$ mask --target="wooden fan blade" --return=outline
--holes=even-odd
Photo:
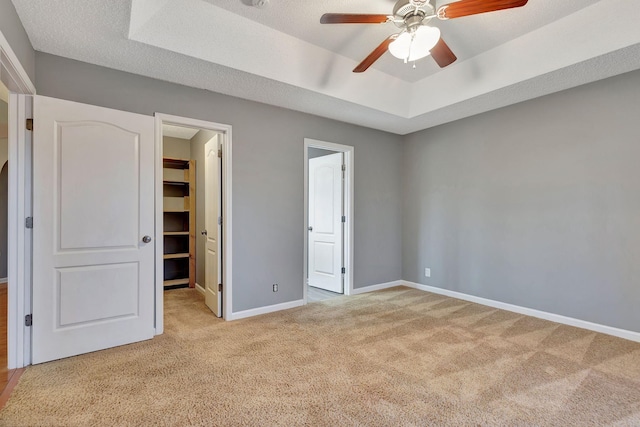
[[[387,15],[375,14],[349,14],[331,13],[327,13],[321,16],[320,24],[370,24],[385,23],[389,19]]]
[[[437,14],[440,19],[452,19],[472,15],[525,6],[529,0],[461,0],[456,2],[445,5],[439,8]]]
[[[451,64],[457,60],[456,56],[447,45],[441,37],[438,42],[431,50],[431,55],[438,65],[443,68]]]
[[[396,35],[394,34],[385,40],[364,59],[353,71],[355,73],[361,73],[365,71],[383,55],[388,49],[389,44],[395,39]]]

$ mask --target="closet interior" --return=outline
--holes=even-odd
[[[164,288],[180,287],[184,286],[195,287],[195,184],[195,162],[191,160],[168,157],[163,157],[163,220],[164,228],[163,232],[164,240]]]
[[[164,286],[165,290],[186,287],[195,287],[196,283],[196,161],[191,158],[190,139],[196,134],[198,130],[169,126],[163,126],[163,240]]]

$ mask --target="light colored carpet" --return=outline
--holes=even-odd
[[[188,289],[170,291],[166,299],[166,333],[154,340],[27,368],[0,418],[0,424],[14,426],[58,425],[63,426],[101,426],[142,425],[296,426],[503,425],[507,426],[640,425],[640,344],[413,289],[400,287],[372,293],[333,299],[278,313],[228,323],[212,318],[198,293]]]

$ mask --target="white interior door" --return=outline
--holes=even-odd
[[[343,225],[342,221],[343,209],[343,188],[342,175],[343,153],[336,153],[330,155],[309,159],[309,204],[308,273],[309,285],[335,292],[343,293],[342,267],[343,251]]]
[[[217,135],[205,143],[205,235],[206,239],[205,270],[205,303],[217,317],[222,317],[222,295],[219,284],[221,283],[218,261],[220,252],[220,237],[219,223],[218,219],[220,215],[220,160],[218,156],[219,144],[219,136]]]
[[[34,113],[33,186],[34,191],[33,260],[33,363],[39,363],[152,338],[154,333],[154,244],[147,236],[154,236],[154,121],[152,117],[39,96],[34,97]]]

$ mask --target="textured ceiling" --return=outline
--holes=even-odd
[[[199,129],[197,129],[172,125],[163,124],[162,128],[162,132],[163,136],[189,140],[199,132]]]
[[[260,9],[250,6],[251,0],[59,0],[12,0],[36,50],[87,62],[397,133],[404,134],[624,72],[640,68],[640,10],[633,0],[532,0],[523,8],[435,23],[442,29],[443,35],[460,60],[441,71],[429,57],[417,62],[414,69],[387,54],[366,73],[354,75],[350,70],[387,36],[395,31],[393,24],[369,25],[319,25],[319,17],[325,12],[390,13],[394,2],[387,0],[271,0],[267,7]]]

